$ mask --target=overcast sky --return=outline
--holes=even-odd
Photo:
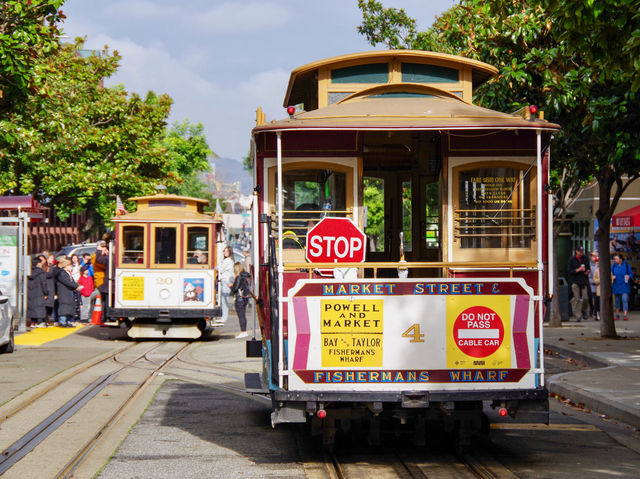
[[[255,108],[262,106],[268,120],[283,118],[286,114],[282,105],[290,71],[306,63],[337,55],[373,49],[356,30],[362,18],[356,0],[181,0],[69,0],[62,7],[67,18],[62,28],[68,37],[87,36],[86,48],[101,50],[105,44],[122,55],[121,67],[116,75],[106,81],[107,85],[122,83],[127,91],[144,95],[149,90],[170,95],[174,101],[169,122],[187,120],[203,123],[210,148],[222,157],[240,160],[249,150],[250,131],[255,124]],[[385,6],[405,8],[409,15],[417,19],[421,28],[427,28],[438,14],[451,6],[454,0],[384,0]]]

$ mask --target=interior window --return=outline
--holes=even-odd
[[[124,226],[122,230],[122,242],[123,246],[122,257],[122,262],[132,264],[140,264],[144,263],[144,227],[140,226]]]
[[[155,264],[176,264],[176,227],[157,227],[155,230]]]
[[[535,232],[535,216],[531,208],[530,187],[530,176],[526,170],[499,166],[460,171],[458,181],[459,208],[456,212],[456,232],[461,240],[461,248],[529,248]]]
[[[209,229],[205,227],[187,227],[187,246],[186,257],[185,259],[187,264],[208,264],[209,238]]]
[[[384,252],[385,248],[384,233],[385,233],[384,190],[384,179],[376,177],[363,177],[363,198],[365,213],[365,233],[367,236],[367,250],[370,252]],[[409,233],[409,240],[411,236]]]
[[[401,186],[402,196],[402,220],[403,242],[402,248],[405,253],[412,252],[412,216],[411,212],[412,204],[412,186],[411,181],[403,181]]]
[[[435,249],[440,248],[440,198],[439,183],[427,183],[425,188],[426,208],[425,206],[426,246],[427,249]]]
[[[305,246],[307,230],[325,216],[346,216],[346,174],[328,169],[306,169],[285,171],[283,175],[284,194],[283,235],[283,249],[300,249]]]

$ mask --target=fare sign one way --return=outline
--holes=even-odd
[[[364,262],[365,254],[366,236],[355,224],[350,218],[341,218],[325,217],[307,232],[306,260],[312,263],[332,262],[330,263]]]

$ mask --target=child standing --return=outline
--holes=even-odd
[[[94,283],[93,278],[90,274],[90,265],[86,264],[80,268],[81,274],[80,278],[78,280],[78,284],[83,287],[80,291],[81,297],[81,311],[80,318],[82,322],[89,322],[89,313],[91,301],[91,296],[94,289]]]

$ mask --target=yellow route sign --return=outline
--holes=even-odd
[[[321,305],[321,333],[322,367],[341,367],[356,366],[369,367],[382,366],[383,354],[383,300],[322,300]]]
[[[122,301],[144,301],[144,277],[138,276],[124,276],[122,279]]]

